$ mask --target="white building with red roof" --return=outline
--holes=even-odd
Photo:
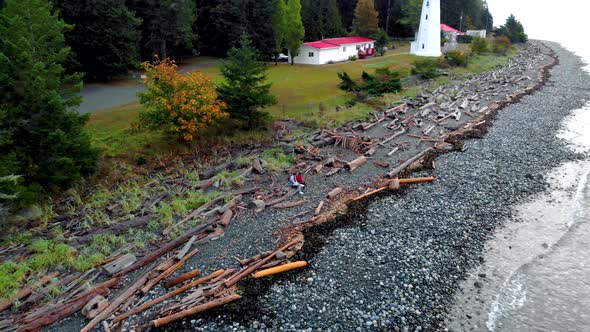
[[[298,56],[294,57],[294,62],[297,64],[320,65],[334,62],[348,61],[352,55],[361,58],[374,55],[375,51],[375,40],[362,37],[343,37],[341,38],[335,38],[325,39],[318,41],[304,43],[301,48]]]

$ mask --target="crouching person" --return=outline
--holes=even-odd
[[[301,173],[297,173],[296,175],[291,175],[289,179],[289,185],[292,187],[296,187],[299,194],[303,195],[303,190],[305,187],[305,183]]]

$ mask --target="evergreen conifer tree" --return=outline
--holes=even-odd
[[[301,13],[301,5],[300,0],[288,0],[287,5],[286,19],[287,25],[287,30],[285,36],[285,46],[289,49],[291,57],[291,64],[294,64],[294,57],[299,55],[300,50],[305,34],[305,30],[302,22]]]
[[[5,6],[0,12],[0,34],[2,38],[0,44],[0,88],[3,92],[0,99],[0,177],[15,175],[21,176],[17,195],[20,202],[29,202],[38,197],[41,192],[41,187],[49,190],[66,187],[95,171],[98,153],[91,146],[89,137],[85,133],[83,129],[88,117],[80,115],[73,109],[80,101],[81,75],[66,75],[63,65],[71,51],[65,44],[64,32],[71,28],[56,16],[47,0],[7,0]]]
[[[378,24],[379,22],[378,13],[375,8],[373,0],[359,0],[356,7],[355,12],[354,27],[355,33],[359,35],[359,36],[371,38],[376,37],[379,29]]]

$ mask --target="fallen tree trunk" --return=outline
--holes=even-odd
[[[171,288],[187,280],[189,280],[201,274],[201,270],[197,269],[196,270],[190,271],[170,280],[166,281],[164,285],[165,285],[166,288]]]
[[[341,193],[343,192],[343,188],[337,187],[336,188],[329,192],[326,196],[328,199],[331,199],[335,197]]]
[[[147,281],[153,273],[153,269],[157,264],[153,263],[151,268],[147,268],[146,272],[137,279],[135,283],[134,283],[115,299],[110,303],[108,307],[101,312],[84,327],[79,331],[84,332],[89,332],[93,330],[100,322],[108,318],[112,314],[126,301],[138,291]]]
[[[12,306],[15,301],[20,300],[31,294],[35,290],[40,287],[44,285],[59,275],[59,272],[54,272],[50,274],[43,277],[29,287],[27,287],[18,292],[14,298],[9,300],[6,300],[0,303],[0,312],[1,312]]]
[[[105,234],[119,235],[126,232],[131,228],[139,228],[155,218],[155,215],[145,215],[147,216],[138,217],[131,219],[127,221],[117,223],[113,223],[106,228],[92,230],[89,234],[79,237],[72,239],[70,243],[74,246],[79,246],[87,243],[91,241],[94,237],[98,235]]]
[[[43,312],[41,315],[29,318],[27,316],[24,321],[25,325],[19,327],[16,331],[37,331],[46,326],[48,326],[60,320],[70,316],[81,309],[93,298],[99,295],[106,296],[109,288],[111,288],[119,282],[119,278],[114,278],[67,301],[51,308],[51,310],[47,312]]]
[[[394,169],[385,175],[389,178],[392,178],[396,176],[402,171],[416,161],[428,153],[428,152],[433,151],[433,147],[431,147],[424,150],[413,157],[409,159],[399,166]]]
[[[300,240],[294,240],[277,250],[258,262],[245,269],[241,272],[234,276],[229,280],[224,283],[225,287],[230,288],[238,282],[265,264],[275,256],[277,252],[286,250],[292,246],[300,242]]]
[[[240,260],[240,264],[241,266],[245,266],[250,264],[255,261],[259,260],[273,253],[271,252],[273,251],[267,251],[265,252],[259,253],[259,254],[249,258],[242,260]]]
[[[411,184],[427,182],[433,182],[435,179],[435,177],[423,177],[419,178],[413,178],[399,179],[399,183],[402,184]]]
[[[219,299],[200,305],[191,308],[172,315],[160,318],[152,321],[151,324],[154,327],[160,327],[189,316],[191,316],[208,310],[237,300],[241,298],[241,295],[233,294],[226,297]]]
[[[218,173],[225,170],[235,167],[236,164],[234,160],[230,160],[210,169],[205,171],[198,176],[202,179],[208,179],[214,176]]]
[[[367,162],[367,158],[364,156],[362,156],[348,163],[346,166],[350,172],[352,172],[357,168],[361,166]]]
[[[300,200],[300,201],[277,204],[273,205],[274,208],[281,209],[286,209],[291,208],[302,205],[306,203],[306,200]]]
[[[192,251],[177,262],[172,266],[153,279],[150,279],[141,289],[141,293],[145,294],[155,285],[161,280],[170,276],[185,264],[187,260],[199,252],[198,249],[195,249]]]
[[[210,280],[224,273],[226,271],[222,269],[216,271],[205,277],[199,279],[164,295],[149,302],[143,304],[116,317],[112,322],[116,323],[132,315],[140,312],[146,310],[146,309],[167,299],[171,298],[188,290],[202,283]]]
[[[319,204],[317,208],[316,208],[314,212],[314,216],[318,216],[321,212],[321,210],[324,204],[324,203],[323,199]]]
[[[305,261],[296,261],[298,262],[294,262],[275,267],[274,267],[264,270],[259,271],[254,274],[254,278],[259,278],[284,272],[290,271],[296,269],[304,267],[305,267],[309,264]]]
[[[202,225],[197,226],[190,230],[184,235],[168,243],[163,245],[155,251],[152,252],[143,257],[142,259],[135,263],[131,266],[118,273],[117,272],[117,276],[123,275],[136,270],[150,263],[158,258],[164,254],[169,252],[175,249],[187,241],[194,235],[198,234],[210,227],[212,227],[212,223],[207,223]]]
[[[221,217],[218,223],[224,227],[230,226],[229,225],[233,216],[233,212],[231,209],[227,209]]]
[[[367,193],[359,196],[352,199],[352,201],[357,201],[367,197],[378,193],[387,189],[397,189],[400,184],[411,184],[427,182],[431,182],[436,179],[433,177],[425,177],[421,178],[416,178],[398,179],[394,179],[389,182],[387,186],[382,187]]]

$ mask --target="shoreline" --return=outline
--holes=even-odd
[[[394,194],[394,195],[378,199],[369,204],[368,210],[369,214],[365,216],[361,213],[356,213],[356,220],[346,220],[343,229],[326,225],[324,231],[327,233],[322,241],[330,248],[323,248],[318,250],[314,255],[321,255],[317,260],[332,266],[326,268],[323,265],[317,266],[312,265],[312,270],[319,270],[317,271],[305,271],[292,276],[280,277],[267,288],[268,294],[263,292],[264,304],[259,307],[267,307],[260,313],[258,320],[241,322],[246,325],[240,325],[233,322],[231,317],[235,318],[239,316],[240,310],[232,313],[229,317],[224,319],[226,312],[219,310],[212,312],[203,320],[197,317],[190,323],[194,322],[193,327],[202,330],[229,330],[233,329],[244,330],[254,330],[260,328],[270,328],[271,330],[280,327],[286,330],[298,330],[305,329],[309,327],[316,328],[326,328],[336,330],[347,329],[357,326],[357,330],[378,330],[385,327],[392,328],[392,325],[380,325],[381,315],[364,315],[357,311],[357,315],[361,317],[360,321],[356,324],[348,325],[342,325],[340,320],[335,321],[325,322],[326,318],[322,316],[326,311],[326,305],[321,306],[321,303],[334,304],[329,300],[340,293],[351,295],[350,290],[344,291],[340,290],[350,283],[361,282],[357,279],[348,277],[356,268],[358,272],[363,271],[362,266],[356,266],[352,269],[345,269],[343,272],[339,264],[335,264],[337,259],[346,257],[346,260],[351,259],[350,255],[345,254],[352,248],[346,244],[355,238],[362,237],[359,232],[374,241],[375,233],[377,229],[380,235],[382,224],[388,223],[384,219],[382,214],[387,209],[379,208],[373,209],[372,207],[386,201],[390,204],[393,203],[396,209],[400,209],[400,205],[404,205],[402,209],[414,209],[410,215],[418,212],[412,205],[408,206],[394,201],[399,200],[404,200],[405,195],[415,196],[414,205],[422,206],[425,194],[430,193],[430,197],[435,189],[427,186],[412,189],[403,193]],[[417,325],[417,322],[424,313],[418,309],[413,312],[405,312],[410,314],[410,319],[415,319],[415,321],[407,320],[407,324],[393,325],[394,330],[409,328],[418,330],[421,328],[429,331],[429,326]],[[526,190],[519,198],[512,202],[513,205],[535,195],[534,192],[540,193],[547,189],[544,185],[539,185],[537,179],[533,178],[531,185],[534,189]],[[485,229],[488,234],[476,240],[478,249],[488,239],[492,237],[496,228],[492,227],[491,229]],[[452,158],[461,159],[461,153],[453,152],[448,155],[443,155],[439,156],[439,162],[444,164],[444,159],[451,158],[449,155],[457,155]],[[328,278],[333,275],[333,279],[329,279],[327,283],[319,287],[323,291],[319,291],[315,286],[316,280]],[[366,287],[356,289],[363,295],[375,286],[366,285]],[[338,306],[338,311],[355,311],[352,306],[346,307],[342,307]],[[563,151],[565,160],[578,158],[567,152]],[[543,87],[540,92],[537,92],[530,96],[524,97],[532,99],[543,93]],[[273,312],[277,317],[270,319],[264,313],[277,310]],[[571,57],[572,54],[560,48],[561,56],[566,56]],[[371,303],[363,303],[362,299],[361,301],[354,304],[361,308]],[[476,266],[484,256],[475,257],[470,257],[471,261],[475,258]],[[432,172],[424,171],[416,175],[430,176]],[[372,227],[370,222],[376,220],[380,220],[377,227]],[[501,111],[498,116],[501,117],[510,110],[506,109]],[[332,315],[343,318],[341,313],[335,312],[331,312]],[[498,124],[495,121],[490,131],[495,131]],[[518,103],[506,107],[511,108],[518,108],[520,104]],[[371,259],[370,256],[361,257],[364,264],[366,259]],[[294,325],[285,324],[285,321],[289,321],[294,322]],[[358,252],[359,247],[355,247],[351,252]],[[330,273],[331,269],[338,271],[338,274]],[[559,116],[563,118],[567,115],[567,111]],[[369,250],[376,251],[372,243]],[[345,276],[340,280],[336,280],[336,276]],[[511,215],[511,211],[505,211],[506,216]],[[502,225],[500,222],[496,227],[501,230]],[[387,285],[381,285],[381,281],[379,288],[387,288]],[[445,186],[455,186],[455,184],[446,183]],[[445,169],[445,164],[436,169]],[[460,274],[466,275],[466,270],[463,270]],[[436,288],[436,285],[429,284],[430,287]],[[397,312],[393,317],[395,318],[401,312]],[[442,329],[445,325],[444,324],[437,327]],[[175,326],[175,328],[181,328],[180,324]],[[362,242],[354,245],[362,246]],[[299,323],[302,321],[307,322],[302,325]],[[488,140],[487,135],[482,141]],[[338,235],[331,235],[334,231]],[[479,144],[476,140],[473,145]],[[478,147],[472,148],[475,152]],[[508,199],[513,199],[512,194]],[[380,290],[382,291],[389,292],[390,290]],[[330,310],[335,310],[334,305]],[[421,246],[415,246],[416,250]],[[332,285],[335,279],[336,285]],[[338,290],[333,289],[337,285]],[[456,289],[456,285],[450,288]],[[411,227],[416,226],[413,222]],[[546,168],[546,165],[539,165]],[[395,256],[396,253],[389,253]],[[555,69],[552,71],[557,71],[560,69]],[[498,216],[493,216],[496,220]],[[310,287],[315,288],[310,291]],[[406,294],[402,289],[402,294]],[[293,303],[290,308],[289,303]],[[294,313],[297,317],[292,317]],[[414,254],[413,249],[410,253]],[[342,215],[341,219],[346,217]],[[395,215],[394,211],[391,215]],[[379,267],[379,271],[383,272]],[[442,277],[439,273],[438,277]],[[477,237],[477,235],[471,235]]]
[[[256,247],[271,248],[274,240],[268,237],[269,225],[255,225],[260,223],[260,219],[269,220],[266,214],[258,215],[247,213],[239,215],[239,220],[235,220],[227,230],[229,236],[239,233],[241,237],[229,239],[223,238],[200,247],[201,253],[187,263],[187,269],[198,267],[208,271],[219,266],[231,266],[231,256],[236,254],[246,258],[244,250],[255,253]],[[332,178],[325,179],[321,182],[313,183],[312,189],[317,192],[310,192],[310,196],[317,198],[317,194],[330,189],[341,180],[346,179],[348,192],[345,197],[340,198],[336,201],[330,203],[328,208],[335,212],[321,216],[326,220],[344,207],[339,205],[345,203],[348,197],[352,197],[372,188],[365,186],[367,182],[372,182],[373,187],[379,183],[374,181],[376,173],[381,173],[378,167],[366,165],[361,172],[354,172],[355,176],[351,178],[345,174],[339,174]],[[479,121],[476,126],[470,127],[462,135],[479,137],[485,133],[488,124]],[[335,154],[340,154],[339,158],[350,160],[357,154],[345,149],[336,149],[329,147],[323,149]],[[295,212],[303,211],[307,206],[283,212],[277,211],[271,211],[272,218],[285,220]],[[497,109],[502,107],[501,102],[489,108],[482,108],[483,112],[493,117]],[[270,229],[280,230],[293,222],[281,222],[273,224]],[[398,161],[409,158],[415,152],[409,151],[396,156]],[[69,319],[52,327],[57,328],[64,323],[72,328],[76,320]],[[382,137],[385,133],[378,126],[371,130],[371,135],[376,134]],[[516,102],[521,97],[516,94],[511,94],[506,103]],[[524,93],[529,94],[534,91],[535,87],[525,87]],[[434,143],[424,142],[418,141],[424,146],[434,146]],[[545,76],[539,77],[541,84],[545,81]],[[295,224],[300,224],[306,220],[295,221]],[[224,257],[219,257],[220,248],[223,253]],[[462,143],[460,139],[453,142],[458,144]],[[382,155],[384,152],[378,152],[376,156]],[[264,230],[265,234],[257,234]],[[421,132],[418,127],[415,132]],[[158,295],[150,293],[151,297]],[[427,156],[430,161],[432,156]],[[456,121],[462,124],[467,123]],[[315,201],[310,204],[315,205]]]

